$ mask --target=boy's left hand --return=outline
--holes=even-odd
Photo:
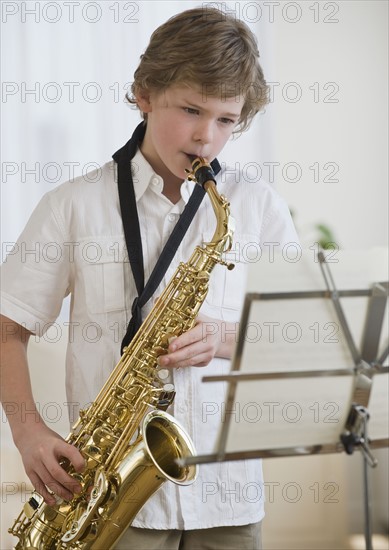
[[[160,356],[158,362],[160,366],[176,368],[192,366],[199,367],[207,366],[214,357],[230,358],[231,357],[236,338],[237,330],[237,325],[216,319],[211,318],[204,315],[199,315],[196,321],[196,325],[190,330],[172,340],[169,346],[167,354]],[[236,326],[236,334],[233,332]]]

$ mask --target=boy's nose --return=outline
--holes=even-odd
[[[203,121],[197,125],[194,132],[193,137],[196,142],[200,142],[203,144],[207,144],[212,142],[213,131],[212,128],[212,123],[207,121]]]

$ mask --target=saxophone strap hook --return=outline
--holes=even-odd
[[[139,297],[136,297],[133,302],[131,309],[132,318],[131,319],[128,326],[127,332],[122,342],[121,347],[121,352],[123,355],[124,348],[128,346],[131,341],[140,327],[142,323],[141,305],[139,303]]]

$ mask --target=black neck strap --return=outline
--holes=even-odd
[[[143,122],[138,125],[129,141],[112,156],[118,167],[118,186],[120,206],[128,255],[138,294],[132,305],[132,317],[129,323],[126,334],[121,345],[121,353],[123,348],[128,345],[141,325],[141,310],[157,289],[179,246],[205,194],[204,190],[200,185],[196,185],[192,194],[184,210],[163,249],[146,285],[144,285],[144,269],[141,236],[134,186],[132,176],[131,161],[144,137],[147,125]],[[215,174],[220,171],[220,165],[216,158],[211,164]]]

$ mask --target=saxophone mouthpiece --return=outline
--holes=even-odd
[[[194,162],[198,157],[195,157],[197,156],[191,154],[187,154],[187,156],[189,159],[192,165],[192,170],[185,168],[185,171],[187,175],[187,179],[196,183],[197,183],[196,177],[195,177],[193,168]]]
[[[188,155],[192,163],[192,171],[185,170],[188,175],[188,180],[194,181],[200,185],[204,188],[205,183],[211,180],[216,183],[215,175],[211,166],[209,162],[204,158],[191,155]]]

